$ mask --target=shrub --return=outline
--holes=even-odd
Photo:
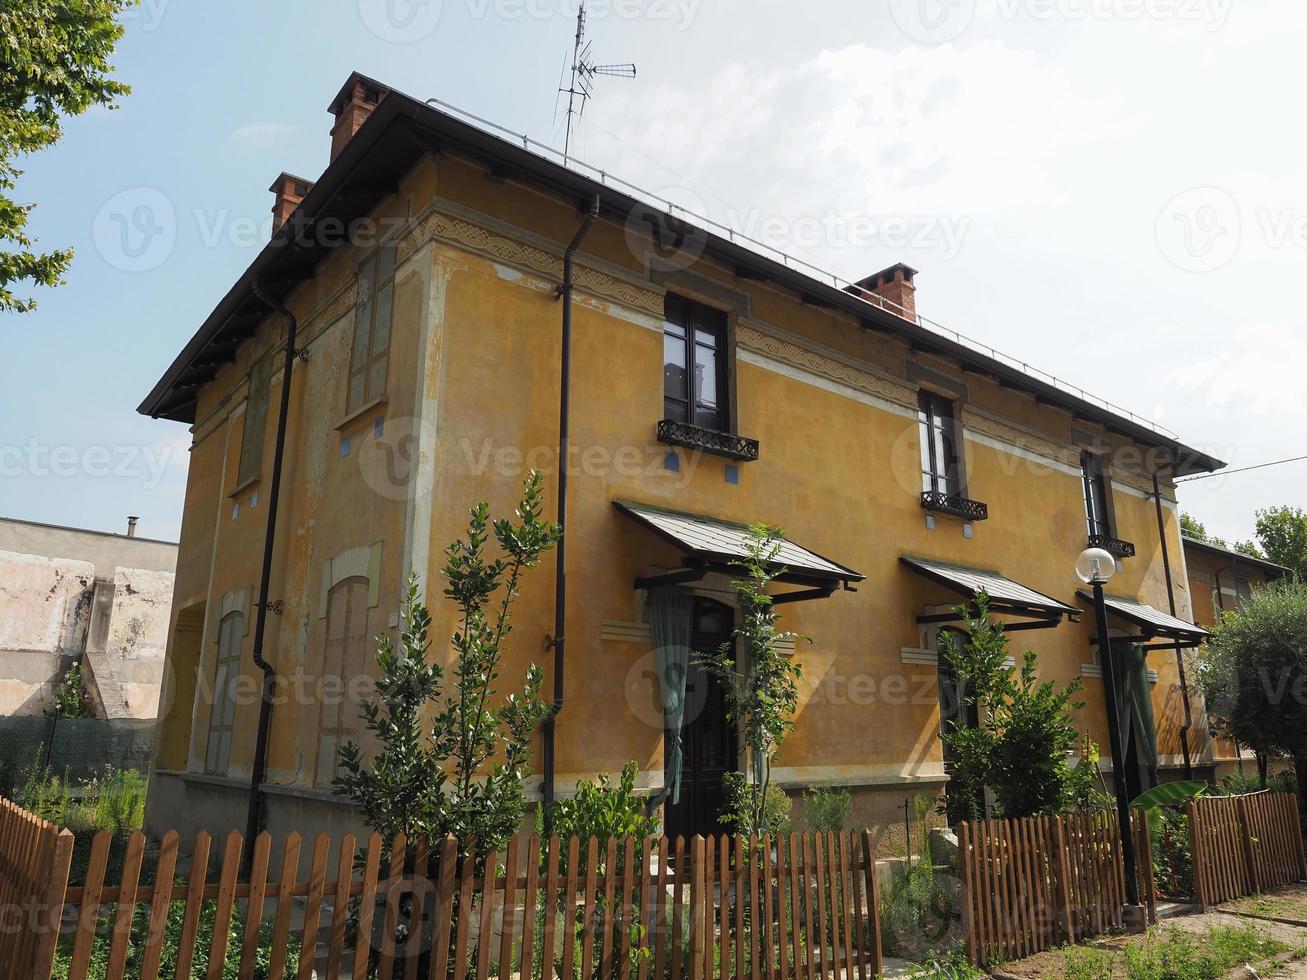
[[[633,761],[624,765],[617,784],[613,785],[607,775],[600,775],[596,782],[580,780],[574,798],[556,801],[550,812],[552,832],[563,841],[574,836],[582,841],[580,853],[583,868],[585,859],[585,842],[593,836],[602,848],[610,837],[620,840],[631,837],[641,840],[657,833],[657,820],[646,814],[647,800],[635,792],[635,782],[639,766]],[[536,823],[538,831],[544,832],[544,809],[538,809]],[[560,873],[567,874],[566,848],[560,856]],[[547,855],[542,847],[541,860],[542,868],[547,864]]]
[[[1153,863],[1157,888],[1161,894],[1172,897],[1187,897],[1193,895],[1192,852],[1189,820],[1185,811],[1166,807],[1159,807],[1149,812],[1150,832],[1153,838]]]
[[[780,631],[772,597],[768,593],[769,583],[786,572],[777,562],[784,539],[779,529],[760,524],[749,527],[744,557],[732,564],[743,576],[730,582],[738,601],[740,620],[731,640],[714,652],[697,657],[700,665],[723,686],[726,719],[742,732],[740,752],[753,778],[738,777],[727,788],[727,800],[721,818],[741,833],[778,833],[781,821],[788,828],[789,801],[774,793],[771,779],[773,758],[794,726],[793,717],[797,709],[800,663],[780,649],[783,641],[800,639],[798,634]]]
[[[733,832],[739,834],[776,835],[789,832],[791,828],[791,801],[786,793],[775,785],[768,785],[764,794],[760,796],[754,784],[750,783],[746,775],[738,772],[725,774],[723,778],[724,803],[721,818],[723,824]]]
[[[907,980],[984,980],[987,974],[970,963],[961,951],[952,951],[945,953],[932,953],[926,956],[925,961],[913,965],[906,974]]]
[[[964,619],[964,633],[942,632],[945,658],[958,679],[962,706],[979,714],[980,727],[954,726],[940,735],[957,758],[950,790],[959,811],[974,817],[981,816],[985,789],[990,789],[1003,816],[1018,817],[1061,812],[1084,787],[1073,775],[1067,759],[1080,738],[1072,715],[1084,705],[1075,698],[1081,686],[1079,677],[1061,688],[1051,681],[1037,682],[1036,654],[1026,651],[1015,674],[1007,665],[1008,638],[1001,624],[990,618],[988,597],[981,591],[973,607],[959,606],[954,610]]]
[[[847,823],[851,807],[851,796],[847,789],[824,787],[812,787],[803,795],[803,821],[809,830],[815,832],[838,832],[844,830]]]
[[[381,749],[368,757],[359,743],[349,742],[339,750],[340,773],[332,783],[335,795],[349,799],[361,812],[367,824],[388,839],[401,831],[410,837],[454,835],[462,846],[474,839],[479,861],[492,849],[502,849],[519,827],[525,811],[525,790],[533,738],[550,708],[540,695],[544,673],[534,663],[527,668],[521,689],[501,699],[497,687],[523,576],[557,543],[562,529],[543,518],[543,482],[535,470],[527,478],[514,519],[491,519],[486,502],[472,507],[465,536],[445,548],[444,595],[456,608],[458,625],[451,639],[454,654],[447,685],[445,668],[429,658],[431,618],[414,575],[410,574],[401,607],[398,643],[385,633],[378,638],[376,697],[362,701],[359,708],[365,726]]]

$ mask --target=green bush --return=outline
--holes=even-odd
[[[961,951],[953,951],[947,953],[929,954],[922,963],[914,964],[905,975],[909,980],[984,980],[987,974],[970,963]]]
[[[1189,820],[1186,811],[1165,807],[1160,807],[1150,811],[1150,833],[1153,839],[1153,865],[1158,892],[1170,897],[1187,897],[1193,895],[1192,854]]]
[[[293,935],[289,936],[284,976],[280,979],[269,976],[274,922],[265,919],[259,926],[259,942],[254,975],[255,980],[281,980],[298,975],[300,954],[299,939]],[[208,963],[215,927],[217,903],[211,900],[202,905],[189,980],[203,980],[208,974]],[[227,952],[223,963],[222,980],[237,980],[246,922],[244,911],[236,905],[228,932]],[[178,962],[185,909],[185,902],[171,902],[165,927],[161,961],[169,969]],[[93,947],[87,980],[106,980],[110,944],[108,930],[113,918],[106,914]],[[148,930],[148,916],[138,913],[133,922],[125,976],[138,976]],[[55,964],[53,980],[67,980],[70,971],[73,934],[62,937]]]
[[[803,822],[811,832],[839,832],[845,829],[851,808],[851,796],[847,789],[824,787],[813,787],[803,794]]]
[[[551,832],[565,842],[574,835],[581,840],[580,851],[582,870],[585,862],[586,841],[592,837],[598,840],[601,854],[609,838],[621,840],[630,836],[639,840],[658,834],[657,820],[646,814],[647,799],[637,794],[634,788],[639,766],[633,760],[624,766],[615,786],[607,775],[600,775],[597,781],[580,780],[574,798],[555,801],[550,812]],[[544,833],[544,810],[537,808],[536,821],[537,831]],[[565,845],[560,856],[560,873],[567,874]],[[546,867],[547,855],[542,847],[541,866]]]
[[[722,822],[732,833],[747,834],[769,834],[776,835],[786,833],[791,829],[791,801],[787,794],[777,786],[769,784],[760,807],[755,811],[754,803],[756,796],[754,788],[744,773],[726,773],[723,778],[723,788],[724,802],[721,817]]]
[[[1113,980],[1114,970],[1114,961],[1112,955],[1103,950],[1085,946],[1069,946],[1065,948],[1064,973],[1065,980]]]

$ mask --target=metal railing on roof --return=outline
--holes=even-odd
[[[509,137],[526,151],[626,193],[635,198],[703,229],[715,232],[729,241],[821,282],[828,282],[835,288],[848,292],[856,298],[906,319],[929,331],[1070,395],[1172,440],[1179,440],[1177,433],[1151,420],[982,342],[904,308],[840,276],[710,218],[692,211],[563,151],[442,100],[430,97],[425,103],[455,114],[493,135]]]

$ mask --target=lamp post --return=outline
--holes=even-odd
[[[1115,558],[1104,549],[1090,548],[1081,554],[1076,563],[1076,572],[1079,578],[1093,588],[1099,656],[1101,667],[1111,755],[1113,760],[1115,794],[1120,828],[1127,900],[1132,907],[1139,905],[1139,897],[1134,840],[1130,828],[1130,809],[1124,772],[1125,755],[1122,743],[1116,696],[1115,669],[1109,641],[1106,604],[1104,598],[1104,586],[1116,571]]]

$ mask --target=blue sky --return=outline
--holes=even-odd
[[[580,154],[609,170],[853,279],[902,259],[919,269],[919,311],[1166,425],[1187,441],[1241,466],[1307,452],[1307,398],[1300,378],[1307,342],[1298,284],[1307,254],[1307,190],[1299,169],[1307,140],[1292,124],[1304,11],[1281,5],[1223,0],[891,0],[881,3],[738,0],[591,0],[590,32],[600,61],[639,63],[637,80],[603,80],[579,137]],[[133,91],[119,109],[70,121],[61,144],[28,160],[18,197],[38,203],[32,226],[44,245],[77,248],[68,286],[38,293],[39,311],[0,322],[5,384],[0,385],[0,515],[116,531],[139,513],[142,535],[173,538],[179,530],[188,436],[185,426],[137,417],[134,408],[262,244],[269,218],[269,183],[282,169],[315,178],[327,162],[330,99],[353,68],[418,96],[435,96],[548,142],[562,141],[554,92],[574,28],[575,0],[347,0],[206,3],[148,0],[131,16],[116,62]],[[1185,487],[1182,504],[1227,537],[1249,536],[1254,507],[1304,500],[1304,463]],[[142,201],[167,225],[141,256],[122,250]]]

